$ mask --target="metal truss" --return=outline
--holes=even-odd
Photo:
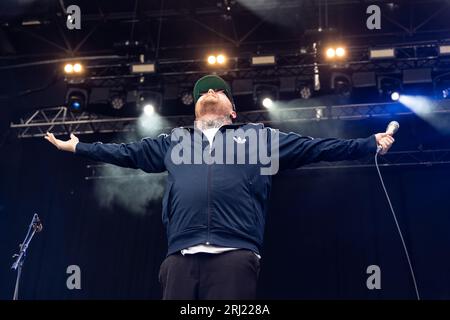
[[[435,150],[419,150],[391,152],[379,157],[378,162],[380,167],[418,166],[446,165],[450,164],[450,149],[439,149]],[[135,177],[141,177],[147,174],[139,170],[129,169],[122,169],[119,174],[114,170],[103,170],[113,165],[99,163],[97,164],[91,164],[86,166],[88,172],[84,179],[89,180],[122,179],[127,179]],[[314,170],[335,169],[358,168],[369,168],[375,166],[373,155],[359,160],[332,162],[322,162],[301,167],[296,170]]]
[[[86,74],[80,78],[68,76],[65,80],[68,86],[76,86],[80,85],[90,88],[96,87],[111,88],[122,88],[127,91],[136,90],[143,87],[159,92],[172,85],[179,87],[181,83],[183,88],[191,89],[200,76],[212,73],[218,74],[231,83],[235,80],[246,80],[254,82],[270,80],[281,82],[280,79],[289,79],[296,84],[301,82],[313,84],[316,70],[318,70],[322,87],[321,92],[326,93],[332,90],[328,87],[332,85],[333,73],[342,73],[351,78],[352,74],[359,72],[373,72],[377,75],[400,77],[402,70],[424,68],[433,70],[433,79],[446,74],[450,73],[450,56],[438,56],[438,42],[416,42],[405,45],[394,45],[398,52],[405,52],[399,58],[384,60],[368,60],[369,47],[365,46],[360,47],[348,48],[349,56],[344,62],[327,62],[315,53],[309,51],[302,53],[297,50],[276,54],[276,66],[254,66],[250,64],[251,59],[247,54],[228,58],[228,63],[226,67],[212,69],[206,65],[204,59],[161,59],[156,62],[156,72],[148,74],[130,74],[130,59],[125,56],[108,56],[86,57],[80,59],[86,63]],[[43,61],[40,63],[61,63],[69,60],[67,58],[48,61]],[[35,63],[1,67],[0,70],[37,64]],[[428,56],[430,48],[434,49],[432,56]],[[421,49],[426,51],[421,55]],[[288,89],[294,91],[293,87]]]
[[[399,166],[430,166],[435,165],[450,164],[450,149],[437,149],[435,150],[416,150],[392,152],[392,151],[382,156],[380,154],[378,162],[380,167]],[[374,167],[375,165],[373,156],[362,159],[349,161],[329,162],[321,162],[316,164],[312,164],[301,168],[303,170],[311,170],[339,168]]]
[[[326,61],[321,57],[312,52],[300,53],[295,50],[276,54],[277,62],[276,66],[251,66],[249,56],[238,56],[228,57],[228,63],[226,67],[222,68],[211,69],[206,63],[204,59],[175,59],[168,60],[162,59],[157,62],[157,72],[152,76],[165,78],[178,77],[178,81],[189,79],[189,76],[196,78],[200,74],[215,72],[231,78],[250,79],[289,76],[313,76],[315,66],[325,70],[344,69],[350,72],[376,72],[391,73],[407,69],[424,68],[433,68],[442,72],[450,71],[450,57],[438,56],[438,42],[433,42],[418,42],[405,45],[392,45],[397,51],[404,53],[396,58],[390,59],[372,60],[368,58],[370,48],[368,46],[347,48],[349,56],[345,61],[341,62]],[[114,77],[129,76],[129,70],[121,64],[115,62],[98,66],[87,66],[88,70],[106,68],[102,72],[104,76]],[[94,80],[100,78],[87,76],[85,80]],[[122,74],[116,70],[119,68],[126,71]],[[426,50],[422,55],[421,49]],[[430,47],[434,49],[430,54]]]
[[[73,113],[65,107],[38,110],[29,116],[21,119],[18,123],[11,123],[10,127],[17,131],[18,138],[43,137],[48,130],[57,135],[66,135],[71,133],[82,134],[121,132],[128,132],[136,130],[137,117],[113,117],[84,112],[80,113]],[[349,105],[285,108],[281,108],[276,111],[260,110],[238,113],[237,123],[283,123],[297,121],[324,121],[328,119],[341,120],[353,120],[377,117],[415,114],[411,110],[398,103],[373,103],[371,104],[353,104]],[[162,131],[181,126],[192,127],[194,120],[194,115],[176,116],[164,117],[164,122],[168,124],[166,127],[158,128]],[[450,100],[437,100],[432,104],[430,113],[450,113]]]
[[[236,48],[247,44],[253,46],[250,35],[256,32],[264,22],[261,18],[253,25],[244,30],[239,30],[241,35],[239,37],[232,19],[234,33],[228,27],[228,20],[223,18],[225,11],[217,5],[217,1],[211,3],[206,1],[195,4],[188,2],[173,2],[172,6],[168,4],[158,9],[154,8],[141,11],[137,16],[135,11],[118,11],[110,4],[96,4],[97,8],[82,14],[88,31],[78,43],[70,43],[70,32],[61,27],[65,24],[65,11],[63,4],[56,14],[57,19],[50,19],[46,17],[36,17],[44,23],[55,27],[49,29],[46,34],[42,35],[27,26],[12,24],[15,30],[26,33],[38,41],[42,42],[61,53],[79,54],[81,49],[86,42],[91,41],[92,34],[98,32],[98,25],[107,22],[122,27],[129,21],[144,24],[157,19],[165,21],[163,25],[170,27],[172,23],[177,23],[187,18],[191,22],[201,27],[206,31],[225,41],[231,47]],[[409,0],[403,4],[409,3],[409,9],[403,8],[405,16],[408,16],[408,25],[401,21],[396,20],[388,11],[382,11],[386,24],[380,32],[356,32],[352,30],[341,30],[345,40],[350,43],[353,39],[364,38],[396,37],[405,39],[417,35],[443,35],[448,34],[449,28],[448,21],[442,22],[439,18],[448,13],[448,2],[433,0]],[[306,27],[310,31],[318,27],[329,28],[329,13],[340,7],[345,7],[370,4],[360,0],[337,0],[309,1],[287,0],[285,1],[253,1],[250,10],[244,6],[238,5],[233,7],[233,14],[244,18],[252,12],[254,15],[265,14],[281,9],[288,13],[297,12],[304,12],[312,17]],[[160,32],[155,36],[150,28],[147,43],[153,51],[164,50],[185,50],[186,43],[175,43],[164,46],[158,42],[156,49],[153,38],[160,37]],[[424,17],[415,13],[421,10],[425,4],[436,7],[435,11]],[[217,17],[215,26],[209,25],[203,22],[209,17]],[[395,1],[379,0],[372,3],[382,5],[388,3],[395,5]],[[199,48],[205,43],[190,43],[191,48]],[[283,39],[290,43],[298,43],[299,39]],[[278,39],[270,39],[273,46]],[[85,50],[85,55],[93,53]],[[319,25],[316,24],[316,17],[319,21]],[[30,57],[34,55],[30,53]]]
[[[294,51],[275,54],[277,62],[275,66],[252,66],[248,55],[229,57],[227,67],[210,69],[203,59],[161,59],[156,62],[156,72],[152,74],[129,74],[130,61],[123,57],[119,57],[115,60],[93,62],[86,66],[88,72],[83,78],[84,85],[95,87],[120,87],[135,88],[143,85],[153,87],[160,90],[170,83],[182,84],[187,87],[192,87],[198,78],[204,74],[215,73],[229,81],[246,79],[254,81],[263,81],[268,79],[277,80],[284,78],[294,78],[300,81],[313,83],[316,68],[325,84],[330,81],[330,74],[337,72],[343,73],[350,77],[353,73],[362,72],[373,72],[378,75],[401,75],[402,70],[425,68],[433,70],[433,78],[450,72],[450,56],[439,56],[438,52],[439,42],[418,42],[401,45],[393,45],[399,54],[398,58],[383,60],[370,60],[368,56],[370,48],[368,46],[348,48],[349,56],[345,61],[339,62],[325,61],[319,54],[312,52],[301,53]],[[70,83],[70,78],[65,80]]]
[[[51,132],[56,135],[71,134],[69,133],[80,134],[105,133],[114,132],[125,132],[134,130],[135,123],[137,118],[120,118],[106,117],[99,115],[85,112],[79,113],[70,112],[66,107],[51,108],[38,110],[25,119],[20,119],[20,122],[15,124],[12,123],[10,127],[18,130],[18,138],[43,137],[46,132]]]

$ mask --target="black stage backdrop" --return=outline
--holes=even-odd
[[[10,136],[0,149],[0,299],[11,299],[14,289],[15,273],[9,269],[12,262],[11,256],[16,252],[34,212],[39,213],[45,228],[32,242],[23,272],[20,296],[25,299],[160,299],[161,293],[157,279],[158,271],[166,250],[165,232],[160,221],[161,199],[153,199],[141,213],[130,212],[124,205],[101,206],[94,186],[98,183],[114,183],[112,178],[102,181],[84,179],[89,173],[85,166],[92,162],[70,154],[59,152],[43,139],[17,139]],[[415,299],[414,290],[403,249],[374,167],[310,170],[296,170],[280,174],[274,178],[267,224],[258,297],[268,299]],[[426,299],[450,299],[450,170],[448,165],[383,167],[382,171],[408,245],[422,296]],[[307,135],[349,137],[365,136],[384,129],[388,119],[376,121],[332,122],[327,121],[287,128]],[[420,120],[414,119],[407,123],[405,119],[393,151],[421,144],[426,147],[442,147],[446,137],[438,137]],[[366,268],[372,264],[381,267],[381,290],[368,290],[366,286]],[[78,265],[81,269],[81,290],[68,290],[66,268],[71,265]],[[111,141],[112,136],[102,135],[79,136],[82,141]],[[155,187],[149,183],[149,190]]]

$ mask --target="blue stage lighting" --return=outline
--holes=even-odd
[[[398,101],[400,99],[400,95],[399,92],[394,91],[391,95],[391,99],[394,101]]]

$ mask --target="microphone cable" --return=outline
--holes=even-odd
[[[416,280],[414,271],[404,239],[402,232],[398,223],[396,215],[390,199],[389,195],[387,191],[380,171],[378,163],[378,156],[380,149],[378,149],[375,155],[375,163],[376,167],[381,183],[382,186],[387,199],[391,212],[401,240],[403,247],[408,263],[415,290],[416,296],[419,301],[421,300]]]

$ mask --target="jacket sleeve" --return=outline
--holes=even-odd
[[[375,134],[366,138],[350,139],[320,138],[313,138],[290,132],[290,133],[279,132],[279,147],[280,169],[293,169],[311,163],[323,161],[333,161],[352,160],[364,157],[370,154],[375,154],[377,148]]]
[[[86,143],[80,142],[76,145],[76,149],[75,153],[93,160],[130,168],[141,169],[146,172],[162,172],[166,170],[164,162],[165,155],[170,143],[170,135],[161,135],[154,139],[145,138],[138,142],[117,144],[110,143],[104,144],[100,142],[90,143]]]

